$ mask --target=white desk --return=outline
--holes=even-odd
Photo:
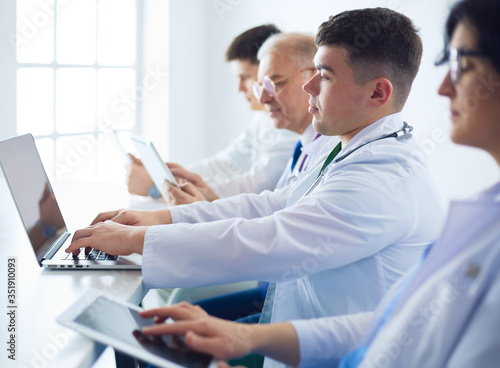
[[[36,368],[55,367],[90,367],[102,351],[104,347],[59,325],[55,320],[59,315],[90,288],[95,288],[111,294],[115,298],[138,304],[147,291],[143,284],[140,271],[96,271],[74,270],[70,271],[44,270],[39,267],[11,197],[8,194],[5,180],[0,176],[0,300],[0,332],[0,367],[32,367]],[[129,197],[123,185],[111,185],[67,183],[62,186],[55,186],[54,190],[69,229],[87,226],[98,212],[129,206]],[[16,361],[11,361],[6,350],[9,335],[7,314],[7,261],[8,257],[16,257],[16,282],[17,286],[16,299]]]

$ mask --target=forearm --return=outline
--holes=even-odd
[[[299,340],[295,329],[291,323],[277,323],[275,324],[265,324],[253,326],[253,332],[251,336],[251,348],[253,352],[263,355],[282,362],[290,366],[299,366],[300,358]]]
[[[173,223],[197,223],[208,222],[232,218],[242,218],[249,219],[267,216],[278,210],[283,208],[287,194],[280,194],[272,192],[264,192],[260,195],[252,194],[244,194],[227,198],[223,198],[213,202],[198,202],[187,205],[177,206],[170,208],[171,219]]]

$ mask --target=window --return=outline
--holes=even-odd
[[[17,0],[17,134],[33,133],[48,174],[60,180],[123,181],[123,162],[117,149],[112,142],[112,134],[108,132],[110,126],[120,132],[141,132],[138,117],[142,100],[140,87],[142,50],[138,41],[141,28],[142,1],[130,0]]]

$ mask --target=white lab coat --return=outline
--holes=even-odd
[[[500,183],[484,193],[476,201],[459,201],[451,204],[447,222],[440,238],[433,247],[426,260],[413,276],[409,271],[410,281],[404,289],[400,300],[387,324],[378,332],[359,368],[392,367],[448,367],[487,368],[500,367]],[[301,367],[334,367],[341,357],[357,345],[365,345],[398,287],[405,281],[401,280],[390,291],[375,312],[343,317],[293,322],[299,336],[301,356]]]
[[[263,112],[256,112],[255,119],[229,146],[215,154],[197,163],[186,167],[191,171],[201,175],[208,185],[221,197],[226,197],[242,193],[259,193],[264,190],[270,190],[274,189],[299,137],[297,133],[284,129],[276,129],[267,113]]]
[[[301,153],[298,159],[293,171],[291,169],[292,159],[292,155],[291,153],[287,164],[276,186],[276,189],[282,188],[293,183],[305,176],[309,169],[315,167],[319,158],[323,158],[324,155],[329,153],[340,141],[337,136],[328,136],[320,135],[317,139],[316,137],[317,133],[311,123],[300,137],[302,145]]]
[[[277,282],[272,321],[311,318],[373,310],[388,289],[416,260],[425,246],[437,238],[442,220],[440,202],[415,139],[404,141],[389,138],[368,144],[328,170],[320,183],[310,195],[302,197],[319,173],[321,162],[304,178],[296,183],[274,192],[265,191],[259,195],[245,194],[207,203],[199,203],[171,208],[174,225],[151,226],[146,233],[143,254],[143,276],[146,286],[152,288],[177,287],[191,287],[258,279]],[[364,143],[401,129],[403,123],[399,114],[392,114],[365,128],[342,149],[341,155]]]

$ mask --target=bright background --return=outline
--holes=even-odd
[[[221,149],[249,123],[251,115],[243,98],[236,93],[236,81],[224,59],[224,52],[233,38],[248,28],[265,23],[273,22],[284,31],[316,32],[318,25],[331,15],[347,9],[381,6],[392,8],[409,16],[420,29],[424,45],[424,55],[420,71],[404,111],[405,120],[415,127],[414,134],[426,147],[430,168],[445,203],[454,198],[466,197],[497,181],[499,172],[493,160],[478,150],[453,145],[448,139],[449,125],[446,99],[437,96],[436,91],[446,72],[446,68],[435,68],[433,63],[442,46],[443,25],[452,0],[352,0],[348,2],[337,0],[138,0],[136,32],[122,22],[127,13],[120,1],[100,0],[104,7],[101,11],[103,16],[107,16],[107,29],[123,27],[127,32],[108,33],[102,36],[102,44],[112,46],[97,48],[97,57],[81,46],[80,58],[90,57],[89,63],[131,65],[131,71],[108,73],[101,77],[116,84],[127,82],[127,78],[134,78],[136,85],[153,69],[168,73],[163,84],[143,98],[134,107],[134,119],[120,127],[142,135],[154,141],[164,158],[186,164],[197,160]],[[36,88],[43,89],[43,79],[29,92],[23,92],[21,99],[31,97],[33,111],[28,111],[34,121],[31,128],[22,123],[26,108],[19,110],[17,87],[30,78],[29,72],[19,74],[15,49],[9,36],[16,33],[16,2],[4,1],[0,5],[0,139],[5,139],[30,130],[42,129],[45,117],[43,112],[50,108],[46,95]],[[88,114],[87,120],[99,115],[99,105],[96,112],[81,108],[92,91],[94,76],[80,76],[69,79],[63,89],[78,84],[82,92],[76,100],[62,93],[59,98],[72,108],[59,111],[60,120],[71,121],[71,110],[77,119]],[[86,165],[81,165],[69,179],[106,180],[123,180],[120,173],[101,169],[95,176],[85,174]],[[73,34],[70,25],[60,42],[84,44],[85,36],[95,37],[93,28],[88,25]],[[104,156],[91,156],[98,163],[109,159],[109,165],[118,166],[123,165],[113,149],[103,149]],[[30,47],[36,55],[48,52],[43,35],[30,38]],[[91,0],[59,0],[60,8],[69,9],[78,6],[78,2]],[[34,14],[52,1],[30,0]],[[61,56],[60,62],[69,62],[63,58],[78,57],[78,49],[74,52]],[[69,134],[77,127],[68,122],[61,130]],[[119,59],[109,49],[116,46],[123,50]],[[127,42],[135,42],[134,54],[127,53]],[[69,155],[66,151],[63,156],[54,153],[55,160],[64,160]],[[50,72],[45,78],[52,79]]]

